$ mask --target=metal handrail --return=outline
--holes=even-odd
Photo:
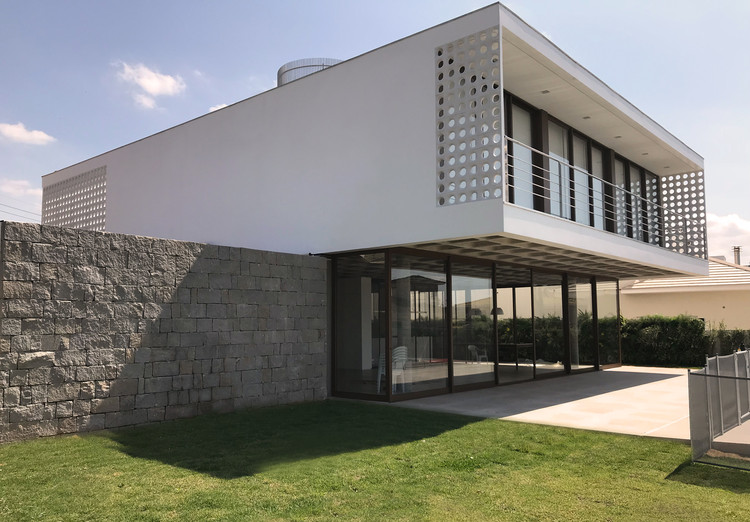
[[[571,220],[575,208],[576,222],[659,246],[681,253],[690,254],[689,235],[690,228],[701,227],[705,238],[705,226],[654,201],[620,187],[562,159],[505,136],[505,182],[504,199],[510,204],[508,188],[512,187],[516,196],[513,203],[535,210],[533,205],[519,203],[518,193],[546,200],[549,209],[546,213]],[[529,151],[532,155],[530,160],[509,152],[509,144]],[[533,160],[534,154],[546,157],[556,169],[545,169]],[[585,197],[585,216],[582,220],[576,203],[579,197]],[[517,174],[509,172],[511,168],[515,171],[520,170],[528,180],[519,183]],[[585,184],[578,181],[579,175],[585,176]],[[510,183],[510,176],[514,176],[514,184]],[[612,230],[607,230],[607,222]]]

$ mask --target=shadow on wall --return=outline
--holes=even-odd
[[[479,421],[475,418],[404,409],[374,404],[365,404],[342,401],[326,401],[312,404],[294,405],[245,411],[237,413],[204,416],[151,426],[123,429],[103,435],[119,443],[123,452],[134,457],[157,461],[224,479],[231,479],[251,475],[280,464],[377,448],[425,439]]]
[[[325,399],[326,395],[326,260],[319,258],[28,224],[2,223],[2,303],[0,357],[0,441],[125,426],[259,406]]]

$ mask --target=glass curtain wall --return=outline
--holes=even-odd
[[[508,383],[566,371],[621,364],[617,281],[595,281],[588,278],[532,271],[523,268],[496,265],[494,287],[491,266],[452,260],[449,281],[447,259],[407,254],[366,253],[338,256],[334,264],[334,328],[333,379],[335,393],[382,397],[404,394],[447,391],[449,386],[488,385],[494,382]],[[497,321],[497,352],[495,348],[495,317]],[[391,355],[386,354],[389,334]],[[389,282],[387,261],[389,257],[391,261]]]
[[[495,351],[492,288],[492,267],[468,265],[455,262],[451,265],[451,286],[453,353],[453,383],[457,386],[484,383],[494,383],[494,371]]]
[[[591,281],[586,278],[577,278],[571,276],[568,280],[568,309],[569,331],[570,360],[571,370],[591,368],[596,364],[595,353],[593,302],[593,298]]]
[[[392,258],[391,277],[391,326],[393,393],[399,394],[448,388],[448,366],[449,360],[447,332],[447,280],[444,260],[398,254],[394,254]]]
[[[534,272],[533,279],[534,338],[535,342],[535,371],[536,377],[545,374],[565,371],[565,366],[568,359],[565,353],[564,326],[563,321],[563,276],[556,274],[551,274]]]
[[[597,280],[596,285],[597,307],[599,339],[598,345],[600,356],[600,365],[621,364],[619,334],[618,288],[617,281],[601,281]]]
[[[335,290],[335,325],[334,382],[336,391],[348,393],[384,395],[386,390],[386,369],[385,365],[386,349],[386,277],[385,254],[380,253],[347,256],[336,259]]]
[[[534,369],[531,288],[531,277],[529,269],[524,269],[498,266],[497,273],[497,287],[496,291],[498,331],[498,378],[501,383],[534,379]]]

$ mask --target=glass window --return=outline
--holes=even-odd
[[[589,196],[589,186],[588,141],[574,134],[573,137],[573,154],[574,162],[573,177],[575,212],[575,218],[576,222],[588,225],[591,225],[591,214]]]
[[[536,375],[554,372],[561,372],[565,370],[565,342],[563,332],[562,276],[558,274],[549,274],[534,272],[534,340],[536,371]]]
[[[391,279],[392,297],[391,304],[393,393],[398,394],[448,388],[448,352],[446,314],[447,294],[445,268],[443,260],[403,255],[392,255]]]
[[[616,232],[621,235],[628,236],[628,225],[630,210],[630,199],[628,194],[629,186],[627,179],[627,175],[624,162],[615,158],[614,165],[614,191],[616,227]]]
[[[530,283],[526,286],[518,286],[514,289],[516,320],[516,341],[519,345],[518,349],[518,353],[521,363],[525,365],[533,366],[534,356],[533,343],[534,341],[533,326],[532,289]]]
[[[568,133],[567,129],[550,121],[548,125],[549,151],[550,158],[549,165],[549,187],[550,213],[561,217],[570,218],[570,198]]]
[[[592,191],[594,227],[598,229],[604,230],[605,226],[604,211],[605,206],[604,203],[605,194],[604,187],[604,170],[603,151],[597,147],[592,146],[591,153],[592,165],[591,163],[592,183]]]
[[[563,302],[562,287],[563,279],[561,275],[540,273],[534,272],[533,281],[534,329],[535,349],[535,361],[536,375],[564,371],[566,359],[564,351],[565,347],[563,321]]]
[[[522,144],[512,143],[510,147],[512,170],[511,184],[513,189],[513,203],[528,208],[534,208],[534,177],[533,158],[531,149],[532,143],[532,116],[530,112],[515,105],[511,105],[512,109],[512,138]]]
[[[534,375],[533,371],[534,365],[530,270],[499,266],[497,270],[497,304],[498,338],[499,342],[498,351],[498,377],[500,383],[533,379]]]
[[[644,206],[642,201],[641,192],[641,169],[635,165],[631,164],[629,176],[631,196],[632,206],[632,219],[633,233],[632,237],[640,240],[644,240],[644,235],[645,229],[643,219]]]
[[[663,244],[662,217],[659,193],[659,177],[649,172],[645,172],[646,188],[646,196],[648,232],[648,239],[649,243],[659,245]]]
[[[596,286],[600,363],[602,365],[621,364],[620,352],[619,331],[618,298],[618,285],[616,281],[597,281]]]
[[[334,382],[336,391],[343,392],[369,394],[385,394],[385,360],[386,330],[385,311],[386,307],[385,262],[385,255],[380,253],[348,256],[337,258],[335,280],[335,311],[336,315],[335,328]]]
[[[571,369],[577,369],[591,367],[595,364],[594,333],[592,287],[589,279],[569,277],[568,298],[569,337]]]
[[[451,268],[452,276],[452,296],[453,373],[454,385],[494,382],[494,351],[492,281],[492,269],[488,266],[475,266],[453,263]]]

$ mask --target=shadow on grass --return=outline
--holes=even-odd
[[[721,489],[739,494],[750,493],[750,471],[746,470],[715,466],[710,464],[696,463],[686,460],[665,478],[668,480],[679,482],[690,485]]]
[[[102,434],[118,443],[124,453],[133,457],[152,460],[225,479],[231,479],[254,474],[272,465],[399,444],[427,438],[477,422],[476,418],[342,401],[324,401],[324,402],[272,407],[226,414],[207,415],[155,425],[123,429]]]

